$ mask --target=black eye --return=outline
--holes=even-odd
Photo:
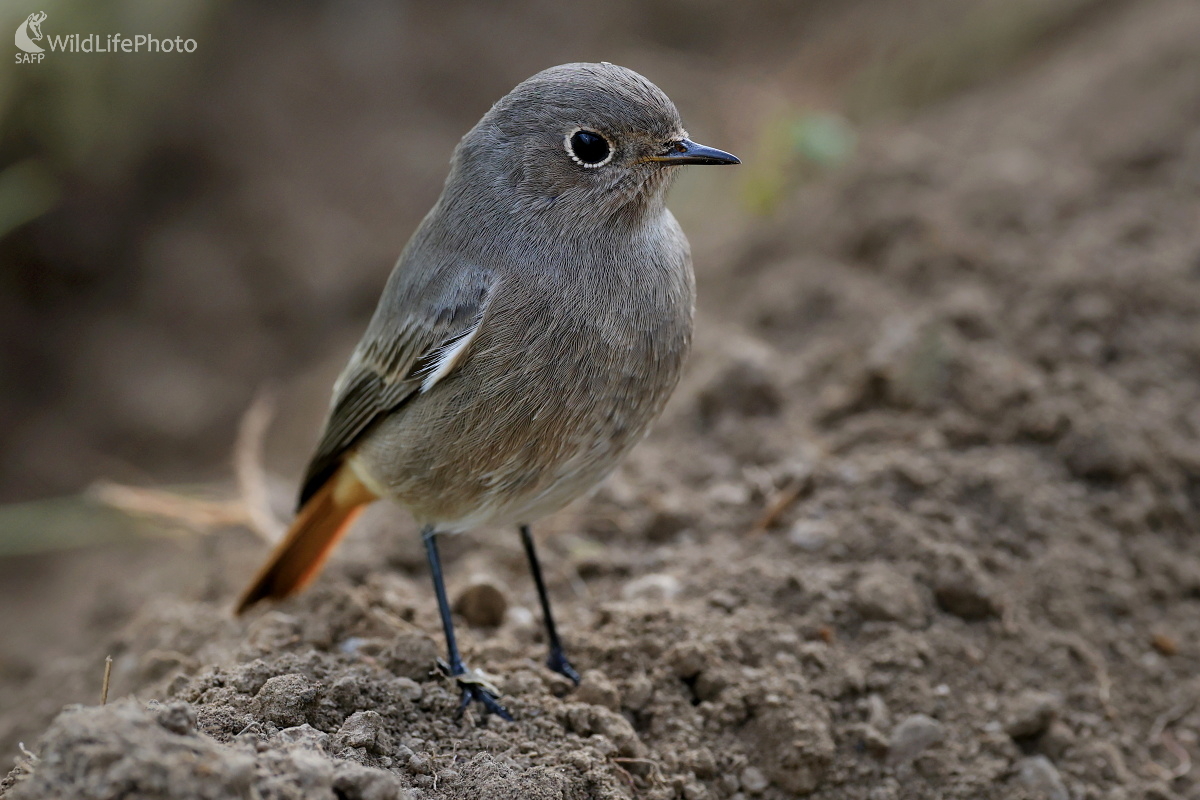
[[[568,143],[570,152],[574,159],[582,165],[591,167],[598,166],[606,162],[611,154],[611,148],[608,141],[601,134],[591,131],[581,129],[576,131],[571,135]]]

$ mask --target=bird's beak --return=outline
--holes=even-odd
[[[684,138],[673,143],[671,151],[666,154],[648,157],[647,161],[660,162],[667,166],[692,164],[699,165],[731,165],[740,163],[740,159],[727,152],[699,144],[688,139]]]

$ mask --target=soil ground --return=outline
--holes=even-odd
[[[537,527],[560,625],[584,682],[578,689],[546,670],[535,597],[515,531],[479,531],[446,539],[451,594],[462,601],[459,630],[469,663],[492,676],[517,721],[454,716],[456,688],[431,668],[442,645],[416,531],[399,511],[373,508],[310,592],[237,621],[227,611],[263,548],[245,531],[59,558],[49,581],[88,588],[49,599],[5,640],[1,733],[18,765],[0,787],[4,797],[523,798],[1051,798],[1055,800],[1200,799],[1200,491],[1200,5],[1187,0],[1111,4],[997,78],[899,121],[867,127],[851,164],[792,192],[770,220],[695,236],[702,303],[692,367],[660,425],[598,493]],[[104,652],[115,656],[113,696],[104,708],[93,704]],[[45,648],[34,633],[67,615],[80,623]],[[6,580],[5,596],[34,591],[43,577],[32,560],[21,584]],[[89,699],[52,719],[62,701]]]

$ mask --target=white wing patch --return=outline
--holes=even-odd
[[[482,325],[482,318],[476,325],[464,334],[441,345],[429,354],[428,358],[432,359],[431,363],[423,370],[424,376],[419,390],[422,394],[427,392],[437,383],[453,370],[477,334]]]

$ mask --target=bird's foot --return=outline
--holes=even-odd
[[[507,721],[513,721],[512,714],[498,701],[499,689],[481,673],[467,668],[459,663],[456,668],[439,659],[438,664],[443,673],[456,679],[461,691],[461,699],[455,718],[461,718],[471,702],[478,702],[483,706],[485,718],[489,712]]]
[[[506,721],[513,721],[513,717],[507,709],[498,701],[496,693],[484,687],[479,684],[465,681],[460,676],[459,681],[462,692],[462,696],[456,717],[461,718],[467,707],[473,702],[478,702],[483,706],[485,715],[491,713]]]
[[[561,648],[552,648],[546,662],[546,666],[553,671],[564,676],[577,686],[581,683],[581,678],[579,674],[569,661]]]

